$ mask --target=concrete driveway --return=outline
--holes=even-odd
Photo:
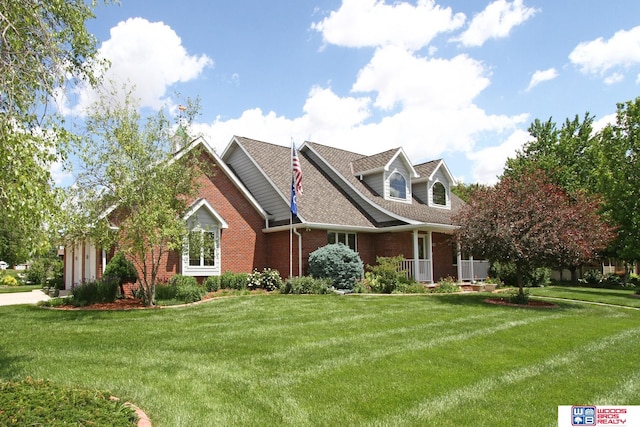
[[[51,298],[41,290],[34,290],[30,292],[26,292],[6,293],[0,294],[0,306],[23,304],[37,304],[37,302],[42,301],[48,300]]]

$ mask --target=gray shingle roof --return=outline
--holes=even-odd
[[[316,143],[306,142],[299,154],[303,176],[303,186],[304,194],[298,198],[299,213],[304,222],[356,227],[381,227],[366,213],[366,209],[377,209],[369,206],[360,206],[343,191],[337,183],[332,180],[322,164],[316,164],[305,148],[307,146],[315,152],[340,175],[342,179],[380,209],[391,213],[398,217],[396,223],[406,223],[414,221],[447,225],[452,225],[452,216],[463,206],[463,202],[456,196],[452,194],[451,210],[427,206],[414,198],[411,204],[387,200],[376,194],[357,177],[357,171],[363,172],[381,167],[388,163],[397,152],[398,148],[372,156],[368,156]],[[235,138],[282,193],[288,197],[290,193],[290,148],[242,137]],[[433,173],[440,161],[422,163],[415,168],[422,178]]]
[[[363,156],[357,159],[352,161],[354,175],[372,170],[375,170],[383,167],[388,164],[391,160],[396,154],[398,152],[399,148],[387,150],[387,151],[370,156]]]
[[[300,162],[303,175],[302,185],[304,194],[297,199],[298,211],[301,218],[308,223],[330,224],[343,226],[364,227],[376,228],[374,222],[353,203],[349,202],[347,197],[334,185],[330,179],[305,157],[303,153],[299,153]],[[242,137],[235,138],[241,144],[258,165],[285,196],[289,197],[291,189],[290,160],[291,148]]]

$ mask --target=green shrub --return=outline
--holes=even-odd
[[[278,271],[269,268],[265,268],[262,272],[255,270],[253,273],[248,275],[247,280],[247,287],[251,290],[259,289],[263,289],[269,291],[274,291],[279,289],[282,284],[282,280]]]
[[[181,274],[176,274],[170,279],[169,284],[176,287],[183,286],[197,285],[197,281],[195,277],[189,276],[185,276]]]
[[[220,287],[226,289],[230,289],[243,290],[247,288],[248,274],[244,273],[234,273],[227,270],[220,278]]]
[[[310,276],[293,277],[286,280],[280,289],[281,293],[286,294],[325,294],[329,293],[331,286],[331,281],[328,279],[316,279]]]
[[[358,254],[342,243],[330,244],[320,248],[313,252],[309,256],[309,271],[312,276],[316,278],[328,278],[332,280],[332,285],[338,289],[345,289],[349,290],[353,289],[356,282],[363,278],[364,274],[363,264]]]
[[[460,288],[452,277],[445,277],[447,278],[440,279],[436,286],[433,290],[434,293],[452,293],[459,292]]]
[[[220,276],[208,276],[203,283],[203,285],[208,292],[215,292],[219,290],[220,288]]]
[[[507,286],[513,287],[518,286],[517,281],[517,277],[515,265],[512,263],[505,263],[493,262],[489,271],[490,276],[501,280]],[[547,285],[550,281],[551,271],[549,268],[537,268],[532,271],[524,273],[523,278],[524,287],[538,287]]]
[[[623,278],[618,275],[614,273],[611,273],[604,275],[601,280],[601,284],[605,287],[617,287],[621,286],[625,283],[624,282]]]
[[[199,301],[203,298],[206,293],[206,289],[203,287],[198,285],[194,278],[194,283],[182,283],[177,286],[176,293],[176,299],[184,302],[185,303],[190,303]]]
[[[26,281],[32,284],[36,285],[40,285],[44,286],[47,282],[47,267],[42,259],[37,259],[30,263],[28,268],[25,274]]]
[[[414,282],[407,283],[403,282],[400,282],[393,293],[425,293],[430,292],[429,288],[420,283]]]
[[[185,303],[199,302],[206,293],[206,288],[199,286],[195,277],[178,274],[171,278],[169,286],[175,288],[175,299],[182,301]]]
[[[364,281],[366,286],[374,293],[385,293],[389,294],[395,291],[398,287],[400,283],[407,283],[405,272],[398,272],[398,266],[404,259],[403,255],[394,257],[376,257],[377,264],[373,266],[368,265]]]
[[[66,305],[68,301],[66,298],[57,297],[46,300],[40,301],[36,304],[39,306],[48,307],[58,307]]]
[[[73,288],[72,292],[71,303],[75,306],[84,306],[96,303],[111,302],[115,301],[118,289],[118,282],[114,280],[105,279],[99,280],[87,282]]]
[[[592,285],[598,284],[602,279],[603,277],[602,273],[598,270],[596,269],[593,269],[585,271],[582,278],[585,283]]]
[[[126,258],[122,252],[117,252],[106,266],[103,275],[103,277],[112,279],[118,282],[122,294],[124,295],[124,284],[129,283],[135,283],[138,279],[138,274],[136,269],[132,262]]]
[[[155,296],[156,300],[171,300],[176,299],[177,290],[176,286],[166,282],[164,283],[159,283],[156,285]]]
[[[14,277],[10,275],[3,275],[0,279],[0,285],[5,286],[17,286],[18,284],[18,280]]]

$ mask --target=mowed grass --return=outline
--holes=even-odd
[[[28,376],[108,391],[143,408],[156,427],[229,425],[478,426],[557,426],[557,405],[582,404],[640,405],[640,310],[562,302],[559,309],[526,309],[483,304],[484,295],[344,296],[263,295],[225,298],[186,308],[120,312],[57,311],[25,306],[0,307],[0,379],[20,379]]]

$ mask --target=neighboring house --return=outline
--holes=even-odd
[[[303,176],[304,194],[298,197],[298,216],[292,219],[290,209],[291,177],[291,149],[287,147],[235,136],[220,156],[200,137],[177,156],[200,144],[215,167],[215,173],[202,180],[200,194],[184,217],[192,233],[190,238],[207,239],[214,243],[208,254],[188,250],[188,241],[181,253],[172,253],[164,261],[160,279],[167,279],[178,273],[201,278],[226,272],[249,272],[267,267],[277,269],[283,277],[307,274],[309,253],[329,243],[342,242],[357,251],[365,264],[374,265],[378,256],[404,256],[403,270],[420,282],[433,282],[448,275],[461,280],[484,279],[489,267],[486,261],[461,258],[451,237],[456,228],[452,218],[464,204],[451,190],[455,180],[443,160],[414,165],[401,147],[371,156],[367,156],[307,141],[298,150]],[[65,249],[65,283],[67,288],[84,280],[99,278],[110,255],[86,242],[79,242]]]

